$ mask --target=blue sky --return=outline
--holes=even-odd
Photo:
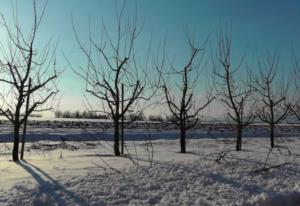
[[[134,1],[128,0],[126,15],[132,15],[137,5],[141,24],[144,20],[144,27],[139,39],[140,52],[142,57],[146,43],[152,36],[152,49],[157,49],[167,33],[167,54],[176,58],[184,62],[187,52],[186,42],[183,27],[188,27],[198,36],[200,41],[210,36],[209,47],[213,48],[215,43],[215,32],[222,24],[231,23],[232,27],[234,56],[235,58],[245,53],[250,57],[257,51],[267,50],[280,52],[286,64],[292,59],[290,54],[293,47],[296,56],[300,57],[300,1],[294,0],[188,0],[147,0]],[[84,66],[85,62],[75,40],[71,24],[72,15],[80,37],[83,41],[87,39],[89,18],[92,26],[96,29],[102,17],[112,31],[115,24],[115,5],[122,0],[49,0],[43,24],[39,32],[39,42],[44,42],[50,38],[60,40],[57,52],[58,66],[67,69],[60,83],[61,97],[61,109],[68,109],[73,110],[82,109],[82,94],[84,94],[84,84],[69,68],[63,56],[64,53],[75,66]],[[20,22],[24,28],[28,28],[32,18],[30,14],[32,5],[27,1],[17,0],[19,9]],[[0,10],[10,22],[11,19],[11,0],[0,0]],[[0,37],[3,41],[3,30],[0,28]],[[45,1],[39,0],[39,5]]]

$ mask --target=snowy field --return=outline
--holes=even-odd
[[[125,156],[121,157],[114,157],[112,147],[112,129],[110,123],[79,123],[45,122],[43,123],[31,123],[29,128],[28,143],[25,155],[26,161],[17,163],[11,162],[10,150],[11,146],[11,128],[5,123],[0,124],[0,205],[100,205],[235,205],[296,206],[300,204],[300,130],[298,126],[282,125],[276,130],[278,147],[270,150],[266,127],[262,125],[258,125],[248,128],[245,133],[242,152],[236,152],[231,127],[221,124],[210,124],[198,127],[190,132],[187,147],[188,153],[184,154],[179,153],[178,134],[172,125],[162,124],[151,124],[141,123],[127,126]]]

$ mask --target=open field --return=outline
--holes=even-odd
[[[234,141],[232,131],[227,124],[210,124],[200,125],[190,132],[187,144],[188,153],[184,154],[179,153],[178,134],[174,127],[169,124],[149,124],[141,122],[129,125],[126,130],[126,140],[125,157],[114,157],[112,147],[112,129],[109,122],[82,122],[78,123],[66,122],[32,122],[29,127],[27,150],[25,154],[26,161],[18,163],[11,162],[10,149],[11,145],[10,140],[11,132],[8,124],[2,122],[0,140],[0,205],[300,205],[300,131],[297,125],[282,125],[276,129],[277,133],[276,143],[280,145],[271,151],[269,144],[266,127],[262,125],[256,125],[248,128],[245,132],[246,137],[243,142],[243,151],[239,152],[234,151]]]

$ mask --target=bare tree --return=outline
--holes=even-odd
[[[214,74],[216,78],[215,87],[216,85],[216,92],[220,102],[226,106],[228,110],[227,117],[233,122],[235,126],[236,136],[236,151],[242,150],[242,143],[243,129],[251,123],[252,123],[255,117],[254,113],[250,110],[251,104],[250,97],[252,96],[253,92],[250,86],[251,80],[249,73],[245,73],[248,75],[247,80],[248,82],[237,81],[239,78],[237,73],[241,68],[244,58],[241,59],[238,65],[234,67],[231,62],[232,52],[232,45],[231,32],[226,31],[226,32],[221,31],[218,35],[218,49],[216,57],[212,59],[214,70]]]
[[[284,76],[278,77],[281,79],[276,79],[278,73],[279,63],[279,55],[275,54],[265,58],[261,60],[259,58],[258,63],[259,71],[256,78],[255,83],[253,86],[257,92],[259,105],[256,112],[259,119],[263,122],[269,124],[270,136],[270,142],[272,149],[275,145],[274,140],[274,127],[285,119],[290,109],[290,105],[288,102],[288,98],[289,84],[284,82]]]
[[[42,21],[47,3],[43,7],[41,14],[38,16],[36,1],[33,1],[33,23],[30,31],[27,35],[22,29],[17,18],[17,12],[14,13],[14,19],[13,26],[10,27],[3,14],[1,14],[1,25],[6,32],[8,38],[7,49],[2,48],[2,54],[0,62],[0,68],[1,74],[0,82],[5,84],[3,91],[8,91],[1,94],[2,105],[0,111],[13,125],[14,129],[14,136],[12,156],[13,161],[19,161],[19,156],[20,128],[27,120],[31,113],[44,111],[52,109],[45,104],[52,99],[58,91],[55,82],[57,75],[55,68],[55,57],[54,55],[55,49],[52,49],[50,40],[43,48],[37,48],[35,44],[37,37],[37,33]],[[26,130],[24,127],[23,133],[23,137],[24,139],[26,134]],[[25,140],[23,142],[24,147]]]
[[[214,97],[208,95],[205,103],[201,106],[199,106],[199,99],[196,98],[201,95],[197,92],[199,87],[199,81],[200,73],[203,69],[202,65],[198,62],[202,60],[198,56],[200,49],[196,48],[193,42],[189,38],[189,46],[191,53],[189,58],[186,64],[180,69],[176,69],[174,65],[170,63],[171,71],[164,72],[165,62],[165,56],[161,63],[157,68],[161,77],[162,86],[160,85],[163,91],[168,108],[173,117],[176,124],[180,130],[180,145],[181,153],[186,153],[186,132],[193,127],[199,122],[200,118],[200,113],[213,101]],[[173,79],[167,81],[165,77],[163,77],[167,75],[168,76],[173,75]],[[174,84],[177,78],[182,80],[178,84]]]
[[[136,56],[136,51],[135,44],[142,28],[137,26],[137,13],[133,17],[128,19],[124,17],[124,11],[126,7],[126,3],[124,0],[119,10],[117,8],[116,23],[116,33],[109,33],[104,22],[102,22],[102,28],[99,41],[96,41],[91,32],[88,40],[89,44],[89,48],[85,47],[79,38],[73,22],[74,33],[78,44],[83,54],[86,58],[88,62],[87,66],[82,69],[73,69],[75,73],[84,79],[86,83],[86,92],[97,98],[101,102],[102,110],[94,110],[112,116],[114,127],[114,153],[116,156],[120,156],[119,144],[120,138],[120,120],[130,111],[135,111],[135,106],[139,100],[148,100],[151,95],[146,96],[147,90],[149,93],[148,80],[147,75],[143,68],[137,63]],[[122,96],[122,85],[124,85],[124,93]]]

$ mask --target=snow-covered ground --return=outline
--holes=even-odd
[[[300,205],[300,138],[297,127],[282,126],[279,133],[283,137],[275,139],[279,146],[271,151],[269,147],[269,139],[263,136],[254,134],[263,134],[262,129],[249,128],[246,132],[250,136],[244,139],[242,152],[234,152],[234,141],[230,129],[220,126],[199,128],[191,133],[187,145],[188,154],[180,154],[176,131],[171,128],[165,130],[161,128],[139,129],[133,128],[126,130],[127,139],[124,157],[114,157],[113,154],[110,128],[100,130],[92,126],[82,129],[65,125],[56,127],[31,125],[27,146],[28,150],[25,154],[26,162],[15,163],[10,161],[10,130],[5,124],[0,126],[0,205],[119,205],[276,205]],[[60,140],[61,137],[67,140],[64,145]]]

